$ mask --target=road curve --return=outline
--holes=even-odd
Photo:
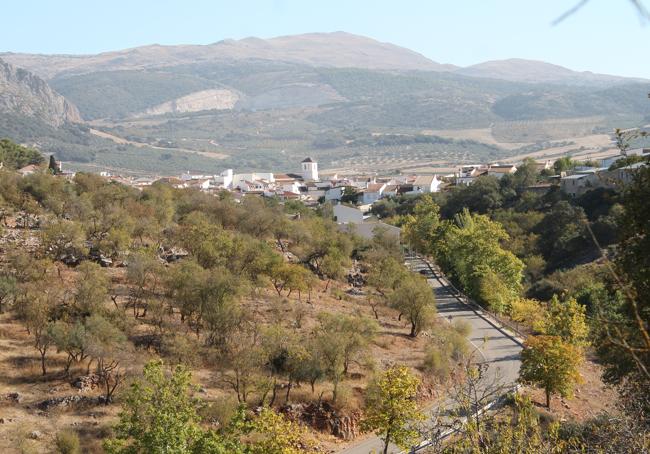
[[[422,259],[418,257],[407,257],[406,264],[414,273],[423,270],[429,273],[427,281],[435,293],[438,315],[452,321],[461,320],[465,321],[470,325],[471,329],[468,339],[481,355],[483,361],[489,365],[487,371],[488,376],[487,381],[494,380],[505,387],[516,384],[520,366],[520,354],[522,347],[520,343],[512,334],[501,329],[498,324],[494,322],[475,309],[459,300],[450,286]],[[360,454],[379,453],[383,452],[383,443],[378,437],[372,436],[340,451],[339,454]],[[401,452],[401,449],[394,445],[389,447],[389,453],[394,454]]]

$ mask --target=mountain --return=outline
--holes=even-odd
[[[567,148],[574,138],[601,134],[597,144],[609,143],[601,137],[615,127],[631,127],[650,123],[650,82],[574,71],[547,63],[515,59],[491,62],[464,68],[439,64],[409,49],[338,31],[263,39],[224,40],[210,45],[149,46],[95,55],[56,55],[2,54],[8,62],[0,66],[0,136],[32,145],[80,168],[176,174],[182,169],[216,173],[225,168],[293,170],[306,154],[319,160],[324,167],[379,166],[401,169],[408,163],[498,161],[520,145],[529,153],[551,148],[551,141],[562,140]]]
[[[251,37],[239,40],[228,39],[207,45],[178,45],[174,46],[152,45],[94,55],[47,55],[4,53],[0,56],[11,63],[29,70],[47,79],[64,75],[68,76],[103,71],[154,69],[186,64],[228,62],[247,60],[264,60],[285,62],[317,67],[350,67],[376,69],[444,71],[454,70],[456,66],[437,63],[411,50],[388,43],[384,43],[365,37],[342,32],[328,33],[315,33],[263,39]]]
[[[0,114],[4,116],[14,116],[30,118],[40,121],[49,126],[58,127],[66,123],[81,122],[80,114],[76,107],[56,92],[41,78],[24,69],[18,68],[0,59]]]
[[[455,73],[467,76],[497,79],[518,82],[563,84],[572,85],[600,85],[604,86],[628,82],[639,82],[644,80],[594,73],[588,71],[579,72],[557,65],[540,61],[512,58],[512,59],[488,61],[467,67],[456,69]]]

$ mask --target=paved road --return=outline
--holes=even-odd
[[[451,288],[434,274],[428,276],[428,281],[434,291],[439,315],[451,321],[464,320],[470,324],[471,330],[468,339],[478,351],[480,358],[476,359],[488,363],[486,383],[491,383],[494,379],[504,386],[514,385],[518,377],[520,362],[519,356],[521,349],[521,345],[507,333],[499,329],[498,325],[460,301],[455,297]],[[340,454],[368,454],[374,452],[378,453],[382,452],[383,444],[379,438],[373,436],[341,451]],[[406,263],[415,272],[422,270],[431,270],[427,263],[418,257],[408,257]],[[396,446],[390,446],[389,453],[399,453],[400,449]]]

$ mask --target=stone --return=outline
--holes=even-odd
[[[87,375],[78,377],[73,381],[72,386],[80,390],[78,392],[85,392],[90,391],[94,389],[100,385],[100,377],[96,374]]]
[[[354,412],[350,414],[343,414],[328,403],[322,401],[321,403],[297,404],[286,405],[279,410],[292,421],[301,421],[319,431],[331,434],[338,438],[345,440],[352,440],[360,434],[359,423],[361,416],[360,412]]]
[[[30,431],[29,438],[32,439],[38,439],[42,438],[42,434],[40,431],[36,430],[35,430],[31,432]]]
[[[94,405],[98,403],[101,399],[93,397],[78,395],[69,395],[71,396],[56,397],[44,400],[37,404],[37,407],[41,410],[45,412],[54,409],[68,408],[68,407],[79,404],[89,404]]]
[[[22,395],[17,392],[11,392],[13,393],[8,393],[6,396],[7,399],[17,403],[20,403],[22,399]]]

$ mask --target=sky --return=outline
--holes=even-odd
[[[59,53],[86,54],[153,44],[207,44],[228,38],[237,39],[253,36],[262,38],[312,32],[344,31],[407,47],[437,62],[466,66],[489,60],[515,58],[541,60],[578,70],[650,78],[650,21],[643,21],[629,0],[591,0],[580,10],[555,26],[551,23],[576,4],[578,0],[270,0],[120,0],[100,1],[76,0],[2,0],[3,25],[0,29],[0,52]]]

